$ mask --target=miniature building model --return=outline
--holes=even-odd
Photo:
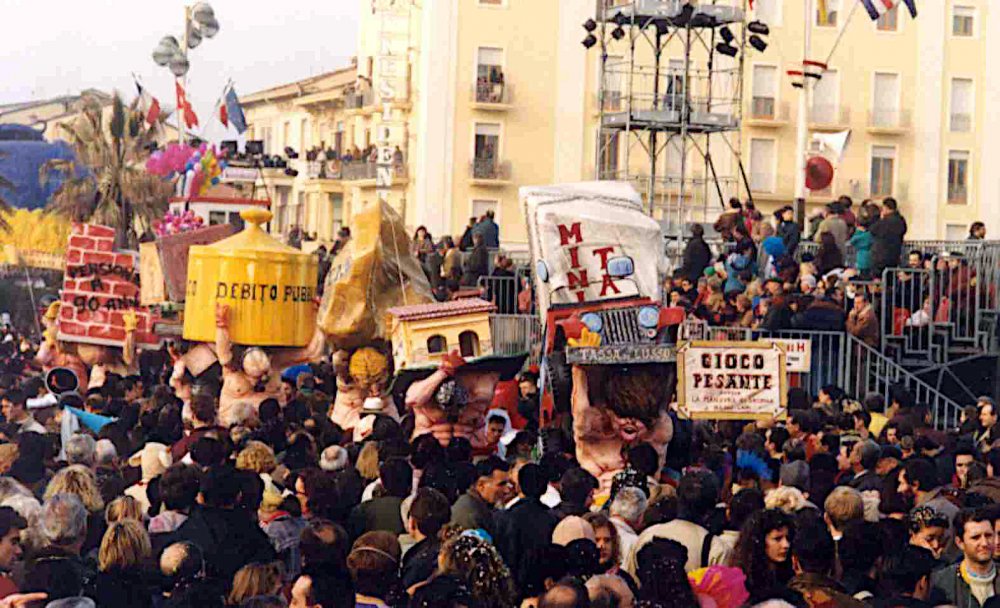
[[[473,359],[491,355],[493,350],[490,323],[490,314],[496,307],[490,302],[478,299],[461,299],[454,301],[406,306],[392,308],[387,311],[395,365],[398,370],[437,365],[445,353],[457,350],[465,359]]]

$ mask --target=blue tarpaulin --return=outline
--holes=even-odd
[[[32,210],[43,208],[61,181],[55,178],[43,187],[39,177],[39,169],[48,161],[54,159],[73,159],[74,155],[70,145],[63,141],[47,142],[37,130],[30,127],[21,125],[0,125],[0,175],[14,184],[14,190],[0,189],[0,196],[14,207]]]

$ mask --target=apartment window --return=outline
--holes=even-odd
[[[754,65],[752,87],[753,95],[751,113],[754,118],[763,118],[774,119],[776,111],[777,70],[776,66]]]
[[[780,25],[782,0],[758,0],[754,5],[754,10],[756,19],[764,22],[772,26]]]
[[[334,136],[334,149],[336,152],[338,157],[342,155],[344,151],[344,122],[337,122],[335,135]]]
[[[970,132],[971,128],[974,99],[974,85],[972,79],[960,78],[953,78],[951,85],[951,103],[950,130],[954,132]]]
[[[603,110],[614,112],[622,110],[622,89],[623,73],[626,68],[624,62],[624,57],[619,55],[609,55],[605,61],[605,68],[603,71]]]
[[[948,161],[948,204],[967,204],[968,200],[968,167],[969,153],[966,151],[950,151]]]
[[[663,100],[664,109],[672,111],[680,111],[683,106],[684,94],[690,95],[689,86],[691,82],[685,82],[685,66],[683,60],[675,59],[671,59],[668,64],[669,68],[667,79],[665,96]],[[693,65],[688,67],[694,69]]]
[[[750,147],[751,190],[758,192],[773,192],[775,181],[775,163],[776,157],[775,152],[776,144],[774,140],[766,139],[752,139]]]
[[[889,10],[876,21],[876,27],[878,31],[889,32],[893,32],[897,31],[898,25],[898,5]]]
[[[840,10],[841,0],[825,0],[826,14],[823,14],[823,4],[822,0],[817,4],[816,21],[816,25],[822,27],[837,27],[838,23],[838,18]]]
[[[899,75],[894,73],[874,73],[874,97],[872,121],[873,126],[886,127],[896,126],[899,122],[899,104],[900,88]]]
[[[811,122],[828,125],[839,124],[839,74],[837,70],[827,70],[822,74],[822,78],[815,83],[812,98],[812,104],[810,118]]]
[[[340,193],[329,193],[328,196],[329,206],[331,213],[331,222],[334,234],[339,231],[343,224],[343,195]]]
[[[286,121],[283,123],[282,140],[282,148],[291,146],[291,125],[290,121]]]
[[[304,192],[297,192],[297,204],[295,208],[295,216],[294,220],[296,226],[303,229],[306,203]]]
[[[499,205],[499,201],[492,199],[476,199],[472,201],[472,217],[481,218],[485,216],[488,211],[492,211],[496,215]]]
[[[493,179],[498,177],[499,163],[500,125],[491,123],[476,123],[475,128],[474,155],[474,177],[480,179]]]
[[[870,197],[884,197],[891,196],[893,192],[896,148],[886,146],[873,146],[872,151],[870,185]]]
[[[600,173],[602,178],[607,179],[613,179],[617,174],[619,167],[619,132],[612,132],[610,133],[601,133],[600,138]]]
[[[503,103],[504,93],[505,80],[503,70],[503,50],[499,48],[480,47],[477,52],[476,101],[482,103]]]
[[[952,35],[958,37],[970,37],[974,36],[975,17],[975,8],[970,6],[954,6],[953,12]]]

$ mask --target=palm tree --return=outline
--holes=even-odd
[[[92,222],[116,228],[118,247],[135,249],[137,242],[136,225],[149,226],[167,210],[172,186],[170,182],[146,172],[144,167],[154,136],[138,106],[138,99],[127,107],[117,93],[113,97],[109,120],[105,119],[105,110],[95,99],[86,99],[81,115],[71,124],[59,125],[74,151],[74,159],[56,159],[46,162],[40,169],[40,178],[44,184],[51,179],[63,180],[45,207],[45,212],[59,215],[78,222]]]
[[[0,231],[5,232],[10,232],[11,228],[9,221],[10,215],[13,211],[12,207],[0,192]],[[0,191],[5,190],[14,190],[15,187],[13,183],[0,174]],[[6,153],[0,152],[0,158],[6,157]]]

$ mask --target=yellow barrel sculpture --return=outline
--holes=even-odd
[[[234,344],[261,346],[304,346],[313,338],[316,326],[316,314],[313,302],[316,292],[318,266],[316,257],[280,243],[259,227],[271,219],[271,212],[263,209],[243,210],[240,215],[246,222],[246,228],[241,232],[211,245],[191,246],[189,254],[183,337],[188,340],[213,343],[216,338],[216,303],[230,306],[229,326],[230,338]]]

